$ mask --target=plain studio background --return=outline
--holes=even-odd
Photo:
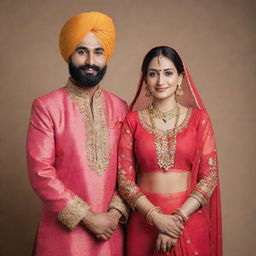
[[[255,133],[256,129],[255,100],[255,44],[255,18],[256,6],[255,1],[243,0],[212,1],[202,0],[158,0],[133,1],[129,0],[103,1],[93,0],[54,1],[45,0],[0,0],[0,63],[1,80],[0,93],[0,114],[1,124],[0,137],[1,149],[0,153],[1,173],[1,219],[1,249],[0,254],[4,256],[21,255],[30,255],[40,212],[40,202],[30,186],[27,175],[25,155],[25,141],[32,100],[37,97],[65,85],[68,75],[67,65],[60,56],[58,45],[58,35],[63,24],[72,16],[80,12],[96,10],[101,11],[111,16],[116,26],[117,36],[115,52],[109,63],[106,77],[102,83],[102,87],[111,91],[130,102],[135,92],[139,78],[142,60],[147,51],[155,46],[164,45],[172,46],[178,51],[188,67],[213,121],[218,149],[222,195],[223,216],[224,256],[255,255],[253,239],[256,235],[255,220],[255,158]]]

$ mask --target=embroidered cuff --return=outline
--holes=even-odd
[[[130,205],[133,211],[135,211],[136,206],[138,201],[141,197],[147,197],[141,192],[140,192],[132,199],[131,204],[132,205]]]
[[[189,196],[195,198],[201,205],[201,206],[207,203],[207,200],[202,193],[198,192],[200,191],[193,190]]]
[[[202,205],[206,204],[212,193],[215,189],[217,185],[217,174],[215,170],[213,171],[211,171],[206,175],[199,181],[194,189],[189,196],[190,196],[198,200],[201,204]]]
[[[200,180],[198,184],[196,185],[195,190],[201,193],[205,196],[206,199],[210,198],[210,197],[212,193],[215,189],[217,185],[217,175],[216,171],[212,171],[210,172]]]
[[[57,217],[59,221],[71,230],[75,228],[88,212],[90,210],[90,206],[77,196],[75,196],[70,202],[62,211],[58,213]]]
[[[109,205],[109,209],[113,208],[119,211],[122,215],[119,222],[122,223],[126,223],[128,219],[129,215],[129,208],[122,198],[117,194],[115,194],[112,199]]]

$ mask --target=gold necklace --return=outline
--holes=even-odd
[[[176,117],[178,108],[178,107],[177,103],[176,106],[171,110],[167,112],[162,112],[156,109],[153,105],[152,103],[148,108],[149,110],[152,114],[154,118],[159,119],[166,123],[166,122],[174,117]]]
[[[149,112],[149,116],[151,121],[152,127],[152,132],[154,136],[154,141],[156,149],[157,157],[157,162],[159,167],[165,169],[163,170],[168,170],[169,168],[173,168],[174,166],[176,147],[176,142],[177,128],[180,115],[180,109],[178,105],[177,104],[177,109],[175,117],[175,121],[174,128],[161,133],[157,132],[157,131],[154,118],[155,118],[152,109],[148,108]]]

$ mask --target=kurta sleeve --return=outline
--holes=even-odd
[[[118,184],[120,193],[134,211],[136,204],[137,200],[144,195],[136,184],[136,174],[135,167],[136,163],[134,151],[134,130],[131,124],[131,115],[128,114],[127,118],[124,121],[121,133],[118,150]]]
[[[31,184],[33,188],[43,202],[52,212],[56,213],[58,219],[71,230],[76,227],[89,210],[91,208],[86,203],[71,191],[65,187],[61,180],[58,177],[57,172],[54,166],[55,164],[55,149],[54,126],[51,116],[40,99],[36,99],[33,104],[27,139],[27,157],[28,171]]]
[[[201,151],[199,169],[198,182],[193,190],[190,195],[191,196],[199,200],[202,205],[206,203],[215,189],[217,185],[218,181],[217,160],[217,156],[216,147],[213,129],[210,121],[208,116],[202,113],[202,117],[200,121],[199,129],[202,133],[201,140]]]

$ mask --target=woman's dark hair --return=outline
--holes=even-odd
[[[182,62],[182,61],[178,53],[172,48],[165,46],[160,46],[152,49],[148,52],[144,58],[141,70],[142,70],[142,74],[144,78],[146,77],[149,64],[154,57],[163,56],[167,58],[173,62],[178,72],[178,74],[180,74],[184,72],[184,68]]]

